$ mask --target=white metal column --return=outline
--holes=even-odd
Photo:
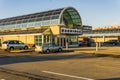
[[[42,33],[42,46],[44,43],[44,35]]]

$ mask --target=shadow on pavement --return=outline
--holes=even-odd
[[[107,79],[98,79],[101,80],[120,80],[120,78],[109,78]]]
[[[4,65],[18,63],[31,62],[44,61],[55,60],[59,60],[72,59],[80,59],[93,58],[97,58],[102,57],[104,56],[93,55],[88,54],[84,55],[86,54],[79,54],[65,55],[59,55],[55,54],[57,55],[52,55],[40,56],[42,55],[34,56],[30,56],[16,57],[10,57],[6,58],[8,57],[4,58],[0,58],[0,65]],[[105,57],[106,57],[105,55],[104,58]]]

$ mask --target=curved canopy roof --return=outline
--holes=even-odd
[[[66,26],[70,28],[74,27],[75,25],[76,27],[79,26],[79,28],[82,24],[81,18],[79,14],[75,8],[71,7],[65,7],[67,8],[63,8],[47,11],[42,12],[31,14],[25,15],[14,17],[4,19],[0,19],[0,25],[6,25],[17,24],[31,22],[42,21],[46,21],[51,20],[49,21],[53,20],[57,20],[57,24],[61,25],[61,24]]]

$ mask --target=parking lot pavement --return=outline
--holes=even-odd
[[[29,78],[21,76],[11,74],[3,72],[0,72],[0,80],[31,80]]]
[[[0,67],[4,68],[21,72],[26,73],[42,76],[45,76],[53,79],[53,78],[57,80],[79,80],[96,79],[115,79],[120,79],[120,60],[119,58],[105,57],[99,57],[95,55],[90,55],[74,53],[70,53],[70,55],[68,54],[62,55],[52,54],[44,55],[30,56],[7,58],[0,58]]]

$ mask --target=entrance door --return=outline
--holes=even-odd
[[[57,45],[65,47],[66,45],[67,38],[65,37],[58,37],[57,40]]]

